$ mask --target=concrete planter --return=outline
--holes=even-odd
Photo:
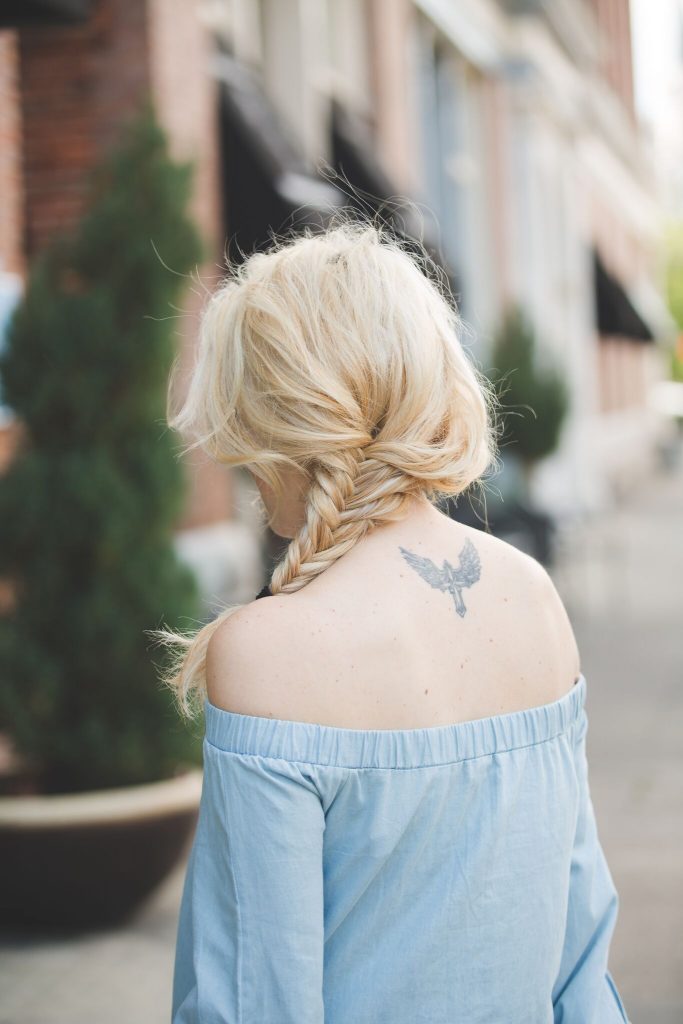
[[[195,830],[202,784],[202,769],[192,769],[173,778],[148,784],[79,793],[42,796],[8,796],[0,798],[0,903],[3,928],[64,930],[102,927],[120,923],[133,913],[162,881],[178,861]]]

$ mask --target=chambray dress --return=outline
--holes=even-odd
[[[586,679],[582,674],[571,691],[551,703],[525,710],[443,726],[412,729],[360,730],[232,713],[205,702],[204,775],[198,823],[187,866],[178,923],[172,998],[172,1024],[617,1024],[629,1021],[608,967],[608,953],[618,911],[618,896],[600,843],[588,783],[586,752]]]

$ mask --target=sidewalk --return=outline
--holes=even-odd
[[[683,712],[683,468],[642,483],[640,491],[583,537],[575,537],[563,556],[554,575],[575,629],[587,681],[588,751],[592,795],[601,839],[621,900],[620,911],[614,937],[610,966],[633,1024],[682,1024],[683,1016]]]
[[[571,616],[581,650],[588,687],[587,708],[590,720],[588,742],[592,793],[600,835],[622,901],[609,964],[633,1024],[681,1024],[683,1017],[683,765],[680,754],[683,731],[683,646],[680,639],[683,583],[683,471],[646,482],[645,493],[622,505],[617,512],[568,540],[554,575]],[[168,1024],[177,911],[185,868],[183,862],[129,928],[89,935],[81,940],[5,942],[0,946],[0,1024]]]

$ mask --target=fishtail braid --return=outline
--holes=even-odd
[[[288,546],[286,553],[273,571],[270,587],[272,594],[294,592],[301,589],[346,553],[372,529],[379,524],[401,518],[408,497],[422,489],[410,477],[375,457],[371,444],[330,453],[324,460],[317,460],[310,468],[312,480],[306,499],[304,522]]]

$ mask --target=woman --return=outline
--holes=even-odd
[[[606,963],[619,901],[597,834],[587,779],[585,681],[568,617],[548,576],[536,561],[494,537],[456,523],[438,509],[439,497],[458,495],[488,472],[495,452],[491,394],[460,346],[461,323],[448,298],[421,262],[373,225],[339,222],[324,233],[274,243],[269,252],[252,255],[213,296],[204,314],[198,357],[185,403],[169,421],[221,463],[248,466],[260,490],[272,529],[290,544],[257,600],[225,611],[193,637],[164,634],[181,652],[169,681],[184,715],[200,709],[205,717],[203,794],[180,907],[173,988],[172,1024],[548,1024],[610,1024],[628,1020]]]

